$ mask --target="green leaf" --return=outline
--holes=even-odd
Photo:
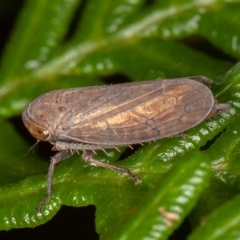
[[[205,191],[202,196],[199,200],[199,203],[194,210],[191,215],[191,221],[193,225],[199,224],[201,220],[209,213],[214,211],[216,207],[231,199],[239,193],[240,172],[239,159],[239,137],[238,132],[240,131],[239,126],[239,114],[238,116],[239,108],[239,81],[240,65],[238,64],[228,71],[225,77],[225,81],[230,83],[228,85],[229,87],[222,92],[221,95],[226,96],[231,99],[232,105],[231,113],[233,118],[231,123],[228,127],[206,152],[210,156],[212,163],[212,169],[213,173],[211,181],[208,187]]]
[[[105,239],[119,239],[123,240],[128,239],[167,239],[173,232],[180,223],[195,204],[202,190],[206,185],[209,179],[210,162],[208,158],[201,154],[195,154],[191,155],[188,155],[187,159],[183,157],[176,166],[169,172],[164,179],[157,182],[154,186],[143,198],[138,204],[135,204],[134,208],[129,211],[126,215],[127,222],[124,224],[123,228],[120,224],[120,234],[118,230],[113,233],[114,237],[105,236]]]
[[[29,176],[38,174],[44,172],[47,166],[40,158],[36,156],[34,161],[28,157],[32,154],[28,153],[29,147],[17,133],[15,129],[7,122],[2,119],[0,121],[1,128],[0,149],[1,154],[0,159],[0,185],[3,185],[7,183],[12,183],[17,182]]]
[[[2,64],[2,78],[5,82],[12,78],[23,74],[27,74],[27,71],[34,69],[42,65],[42,63],[48,59],[50,54],[58,45],[68,30],[68,26],[75,8],[81,2],[77,0],[54,0],[50,1],[46,0],[38,1],[34,1],[28,0],[16,26],[16,29],[9,44],[5,57]],[[10,60],[11,64],[8,64]]]
[[[224,226],[225,209],[234,209],[237,200],[232,200],[239,192],[239,109],[240,64],[235,64],[240,57],[239,37],[240,19],[239,14],[240,0],[230,1],[219,0],[211,1],[199,0],[163,1],[93,0],[84,1],[76,0],[27,0],[24,4],[1,59],[0,76],[0,126],[1,130],[0,165],[0,190],[1,214],[0,229],[7,230],[14,228],[34,227],[44,223],[51,219],[63,205],[78,207],[92,204],[96,205],[96,226],[101,239],[142,239],[154,232],[150,239],[166,239],[180,228],[183,221],[188,221],[196,231],[189,239],[198,239],[205,226],[201,226],[201,219],[206,219],[207,226],[216,212],[219,218],[205,233],[210,238]],[[128,168],[143,180],[143,184],[137,186],[124,174],[92,166],[82,162],[80,156],[75,156],[63,162],[56,167],[53,182],[53,196],[43,209],[43,213],[38,213],[35,208],[46,195],[46,183],[47,165],[37,152],[24,155],[32,147],[27,138],[28,134],[20,119],[20,115],[24,107],[32,100],[41,94],[54,89],[87,86],[118,82],[133,81],[183,77],[195,75],[204,75],[214,80],[211,90],[219,103],[229,102],[232,106],[230,110],[205,121],[187,132],[185,136],[164,139],[140,147],[128,156],[124,147],[119,154],[115,149],[97,153],[97,159]],[[235,223],[221,233],[224,237],[233,233],[237,225],[237,211],[232,211],[227,217],[229,223]],[[191,189],[189,196],[182,189],[190,180]],[[208,166],[210,160],[212,171],[210,181]],[[191,181],[197,177],[200,181],[199,185]],[[178,200],[184,198],[186,202],[179,204]],[[40,144],[39,149],[45,151],[45,147]]]
[[[36,92],[32,98],[40,94],[40,90],[36,91],[36,86],[45,86],[44,90],[65,87],[64,81],[59,81],[59,75],[76,75],[83,80],[87,74],[89,78],[83,82],[87,85],[96,84],[91,79],[95,77],[99,70],[107,70],[107,74],[121,72],[135,79],[142,79],[146,76],[150,76],[149,72],[153,72],[152,77],[167,77],[203,74],[215,78],[226,71],[232,65],[225,61],[218,62],[191,49],[180,46],[175,42],[175,47],[170,46],[171,42],[165,43],[163,32],[156,34],[148,29],[167,25],[166,21],[173,21],[173,14],[186,21],[185,13],[192,14],[187,16],[189,21],[196,16],[196,10],[204,20],[203,12],[212,10],[218,3],[202,1],[184,2],[177,7],[173,5],[160,7],[158,1],[152,6],[140,8],[142,1],[137,1],[130,6],[126,6],[129,12],[124,11],[121,13],[121,8],[125,6],[125,1],[119,1],[119,5],[99,1],[94,1],[94,8],[91,0],[87,5],[83,16],[91,16],[92,11],[99,10],[95,18],[83,17],[83,27],[79,28],[75,35],[67,43],[51,49],[46,42],[46,37],[42,38],[41,32],[35,33],[37,29],[45,28],[59,40],[66,31],[66,27],[69,23],[70,16],[79,1],[54,0],[49,7],[46,0],[40,3],[36,1],[26,5],[26,14],[22,14],[16,29],[16,33],[10,44],[12,48],[4,55],[2,67],[3,73],[0,87],[5,105],[1,106],[0,113],[6,117],[20,112],[30,97],[25,98]],[[116,13],[110,16],[111,22],[118,21],[121,14],[123,22],[116,31],[104,34],[109,24],[105,11]],[[141,64],[136,70],[130,73],[128,62]],[[44,20],[35,22],[36,16],[41,16],[41,11],[46,11],[53,15],[46,14]],[[49,49],[50,54],[45,54],[44,61],[41,61],[41,51],[45,48]],[[100,22],[102,23],[97,31],[103,33],[96,33],[92,26]],[[90,39],[83,39],[76,36],[85,36],[86,27],[88,31],[87,36],[91,35]],[[70,80],[68,87],[76,87],[79,83]],[[107,55],[108,51],[116,51],[113,59]],[[148,42],[142,45],[141,41],[146,38],[152,39],[152,43]],[[105,51],[105,57],[98,58],[98,51]],[[226,4],[219,1],[219,8],[223,10]],[[156,36],[160,44],[166,44],[156,48]],[[124,46],[130,46],[125,50],[127,54],[121,51]],[[26,55],[26,52],[34,53],[34,56]],[[94,56],[97,61],[92,61],[92,53]],[[82,62],[91,63],[80,66]],[[29,22],[31,12],[33,20]],[[16,42],[24,44],[18,47]],[[29,62],[38,62],[38,64],[29,64]],[[56,22],[57,26],[48,23]],[[193,30],[196,35],[196,31],[197,25]],[[118,63],[115,63],[114,59],[118,59]],[[176,18],[174,24],[179,22]],[[6,66],[11,62],[11,67]],[[174,31],[174,37],[178,37]],[[60,14],[63,9],[64,15]],[[103,21],[102,16],[107,19]],[[39,40],[33,42],[34,38]],[[26,69],[28,65],[33,66]],[[34,11],[39,11],[37,15]],[[15,50],[12,46],[17,46]],[[198,12],[200,7],[202,11]],[[180,33],[179,37],[184,35]],[[60,13],[55,9],[59,9]],[[24,45],[30,41],[28,45]]]
[[[238,209],[240,199],[239,195],[233,199],[222,206],[213,213],[203,220],[201,226],[200,226],[195,230],[193,234],[192,233],[188,239],[189,240],[194,240],[207,239],[212,240],[216,239],[221,240],[227,239],[232,240],[239,239],[239,231],[240,217],[238,211],[235,210]]]

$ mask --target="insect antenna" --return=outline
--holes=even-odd
[[[40,141],[38,139],[37,142],[33,144],[34,145],[30,147],[30,149],[23,155],[26,156],[32,149],[32,153],[34,153],[34,150],[37,149],[38,150],[37,146]]]

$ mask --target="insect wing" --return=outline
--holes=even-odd
[[[198,124],[205,119],[211,110],[214,104],[214,100],[211,91],[203,84],[196,81],[185,79],[177,79],[179,80],[158,81],[124,84],[94,88],[76,89],[71,93],[64,93],[64,90],[58,97],[58,105],[63,104],[70,99],[75,99],[75,104],[65,113],[57,127],[56,131],[56,135],[59,140],[68,141],[80,142],[92,144],[113,145],[118,145],[131,144],[149,141],[178,134]]]

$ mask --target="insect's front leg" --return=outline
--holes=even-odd
[[[43,199],[37,207],[37,209],[40,213],[42,210],[42,208],[44,204],[48,202],[51,197],[52,193],[52,183],[53,175],[55,167],[55,165],[64,160],[72,155],[75,151],[74,152],[70,152],[65,150],[63,150],[54,155],[51,159],[51,160],[48,173],[47,180],[47,197]]]
[[[83,160],[89,163],[91,163],[95,165],[110,169],[122,172],[130,176],[134,181],[136,185],[142,182],[142,180],[140,179],[133,173],[127,168],[119,166],[114,165],[107,163],[94,159],[94,155],[95,155],[93,151],[87,150],[86,152],[85,150],[82,156]]]

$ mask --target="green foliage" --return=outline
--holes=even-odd
[[[192,226],[193,232],[188,239],[240,239],[239,229],[240,219],[237,209],[240,177],[239,151],[240,63],[235,64],[240,57],[240,17],[239,13],[240,1],[202,0],[161,1],[127,0],[86,0],[27,0],[24,5],[2,57],[0,72],[0,125],[1,129],[0,160],[0,230],[8,230],[14,228],[34,227],[44,223],[53,217],[62,205],[76,206],[96,205],[96,229],[101,239],[168,239],[186,218]],[[214,80],[212,90],[218,102],[231,102],[231,110],[207,120],[187,132],[187,136],[165,139],[143,146],[126,159],[116,162],[120,155],[116,150],[109,150],[105,153],[98,153],[99,159],[130,168],[134,172],[143,180],[143,184],[135,186],[131,179],[122,174],[107,169],[97,168],[79,160],[80,156],[75,156],[57,166],[54,178],[53,195],[50,201],[45,205],[42,213],[38,213],[35,208],[45,195],[47,165],[36,153],[23,156],[30,147],[16,129],[9,123],[8,119],[20,115],[26,104],[44,92],[54,89],[105,84],[102,80],[116,75],[121,74],[133,81],[162,78],[167,78],[203,75]]]

